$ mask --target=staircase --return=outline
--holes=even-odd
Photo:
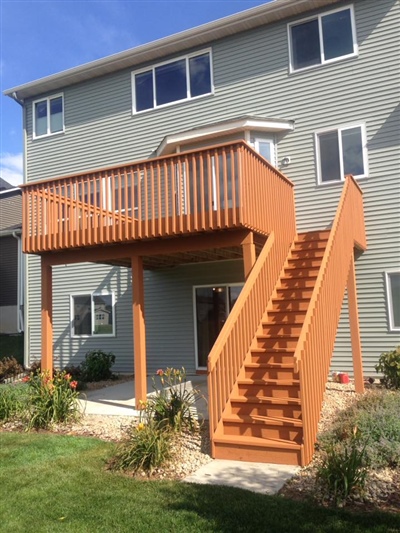
[[[329,236],[329,231],[303,233],[299,235],[293,244],[272,301],[272,305],[264,315],[225,408],[213,439],[214,454],[215,458],[302,465],[303,422],[299,374],[296,370],[294,355]]]

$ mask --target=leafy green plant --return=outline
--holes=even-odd
[[[1,382],[10,377],[14,377],[23,372],[23,368],[14,357],[5,357],[0,360],[0,382]]]
[[[400,346],[396,346],[398,347],[393,350],[388,352],[381,353],[378,363],[375,367],[376,371],[383,374],[382,382],[386,388],[393,389],[400,389]]]
[[[76,390],[77,382],[71,379],[70,375],[64,372],[56,373],[52,379],[47,372],[36,373],[32,373],[24,379],[29,388],[29,402],[25,417],[27,422],[27,429],[33,429],[46,428],[55,423],[74,421],[80,418],[81,413],[78,398],[79,394]]]
[[[17,418],[21,415],[23,408],[26,403],[25,392],[21,386],[11,385],[2,385],[0,388],[0,422],[6,422]]]
[[[135,473],[141,469],[149,474],[156,468],[161,466],[171,458],[171,450],[172,434],[171,429],[149,417],[146,421],[140,421],[138,425],[132,425],[128,431],[126,440],[122,442],[117,450],[115,455],[110,464],[111,469],[124,470],[129,470]]]
[[[153,378],[153,386],[154,392],[149,397],[147,401],[146,408],[149,414],[158,422],[165,424],[180,432],[184,427],[192,430],[198,427],[197,417],[195,413],[195,406],[196,402],[201,396],[199,392],[191,387],[187,382],[185,368],[180,369],[168,368],[165,370],[159,369],[157,373],[160,382],[160,386],[157,385],[155,378]]]
[[[317,476],[326,488],[329,495],[333,500],[336,505],[346,502],[350,495],[357,489],[363,489],[365,485],[368,468],[365,452],[366,447],[366,443],[362,443],[356,434],[357,430],[355,429],[353,438],[348,442],[332,444],[323,450],[324,454],[324,458],[322,463],[319,467]]]
[[[112,353],[107,353],[101,350],[93,350],[86,353],[85,359],[81,364],[81,376],[84,382],[93,382],[111,379],[113,376],[111,369],[112,366],[115,362],[115,355]]]

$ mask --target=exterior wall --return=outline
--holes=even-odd
[[[357,260],[357,272],[364,365],[366,372],[373,373],[378,354],[399,342],[398,335],[389,331],[385,296],[384,271],[398,267],[400,261],[398,243],[400,230],[398,216],[399,190],[398,74],[394,51],[400,15],[399,3],[394,0],[359,0],[354,2],[359,53],[356,57],[289,75],[287,24],[277,23],[212,43],[213,69],[215,90],[213,95],[135,115],[131,112],[131,71],[127,70],[64,89],[66,133],[32,141],[32,105],[27,104],[27,180],[32,181],[150,157],[164,136],[215,122],[248,114],[295,121],[295,132],[277,135],[277,161],[289,155],[292,163],[283,170],[295,184],[296,202],[299,231],[330,227],[342,188],[342,183],[317,186],[314,133],[324,128],[356,123],[365,123],[368,145],[369,176],[359,181],[364,193],[368,243],[368,251]],[[348,320],[345,303],[337,340],[333,365],[336,370],[352,370],[350,341],[346,326]],[[80,267],[79,276],[70,270],[71,287],[101,283],[104,276],[113,276],[114,270],[103,267],[95,282],[93,269]],[[29,274],[31,289],[30,319],[32,342],[37,346],[40,329],[35,321],[38,307],[34,307],[37,290],[37,273],[32,269]],[[153,333],[149,346],[149,357],[153,362],[152,347],[161,326],[150,313],[148,327]],[[63,340],[61,350],[77,349],[69,340]],[[164,290],[158,278],[152,280],[160,293]],[[160,334],[160,346],[168,350]]]
[[[21,191],[15,192],[3,192],[0,198],[0,231],[9,228],[16,226],[21,225],[22,221],[22,200]]]

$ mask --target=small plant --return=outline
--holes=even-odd
[[[27,382],[29,388],[28,397],[28,406],[26,414],[27,428],[32,429],[46,428],[54,423],[67,422],[77,420],[81,414],[78,399],[79,394],[76,390],[77,382],[71,379],[70,375],[64,372],[56,373],[52,379],[47,371],[26,376],[23,381]]]
[[[376,371],[383,374],[382,382],[386,388],[391,389],[400,389],[400,345],[392,351],[381,353],[378,363],[375,367]]]
[[[153,377],[153,385],[154,393],[148,399],[146,408],[150,416],[162,424],[166,424],[177,431],[181,431],[184,427],[192,430],[198,428],[198,423],[195,411],[195,404],[200,395],[198,391],[188,386],[186,379],[186,372],[184,368],[180,369],[168,368],[165,371],[161,369],[157,371],[160,381],[161,387],[158,387]]]
[[[331,444],[324,450],[325,454],[322,465],[319,467],[317,477],[322,481],[333,500],[335,505],[344,504],[355,489],[364,489],[368,468],[365,456],[366,443],[362,444],[359,439],[355,428],[353,438],[348,442]]]
[[[0,360],[0,382],[1,382],[10,377],[14,377],[23,372],[23,368],[14,357],[5,357]]]
[[[115,362],[115,355],[112,353],[107,353],[100,350],[93,350],[86,353],[85,358],[81,365],[81,374],[83,381],[90,382],[94,382],[111,379],[113,375],[111,371],[111,367]]]
[[[23,407],[26,405],[26,399],[24,395],[24,391],[22,390],[21,386],[9,385],[4,385],[0,387],[0,422],[6,422],[17,418],[21,415]]]
[[[150,475],[154,469],[159,467],[166,463],[171,457],[171,449],[172,435],[171,430],[153,419],[150,418],[145,421],[141,420],[136,426],[132,425],[128,432],[126,440],[120,445],[110,465],[111,469],[124,470],[129,470],[135,473],[142,469]]]

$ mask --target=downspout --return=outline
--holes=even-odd
[[[22,252],[22,245],[21,236],[14,232],[13,231],[12,236],[18,241],[17,262],[17,323],[18,333],[24,332],[23,308],[24,310],[24,268]]]

